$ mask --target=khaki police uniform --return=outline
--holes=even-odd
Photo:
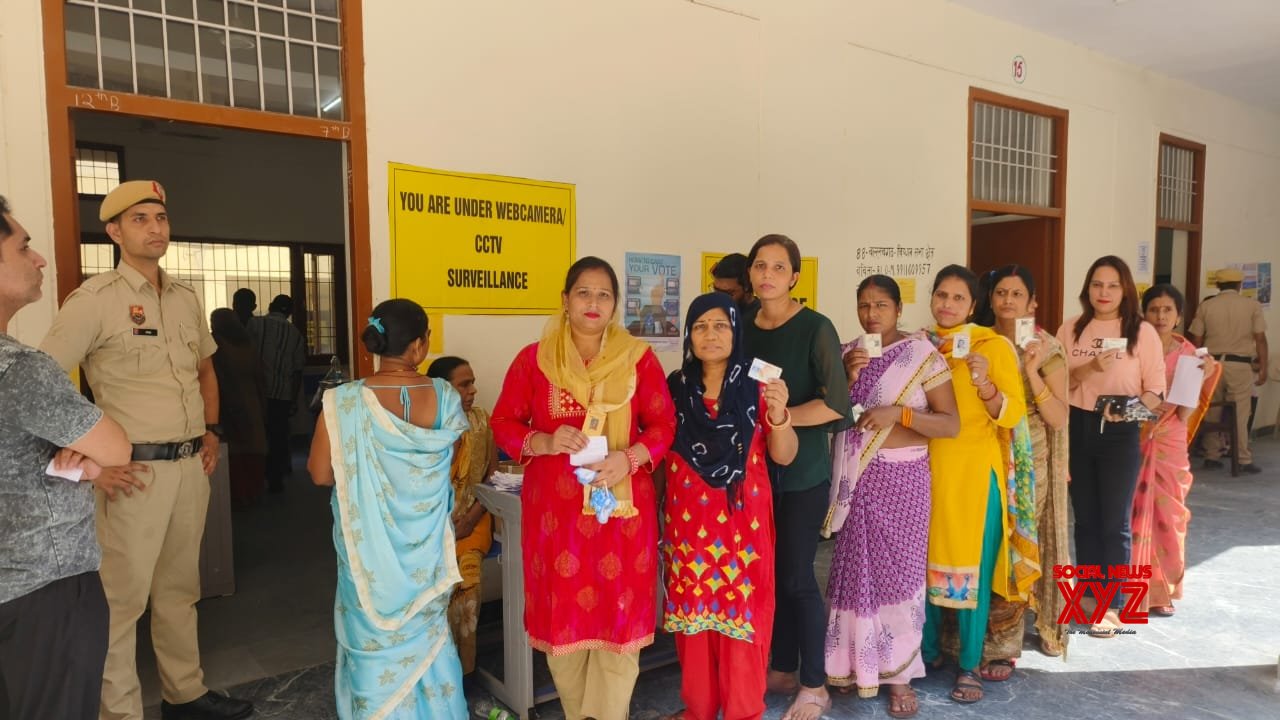
[[[1237,457],[1240,464],[1250,464],[1252,459],[1249,443],[1249,421],[1251,400],[1255,377],[1251,363],[1256,357],[1256,334],[1264,333],[1266,328],[1261,304],[1254,299],[1243,296],[1236,289],[1225,290],[1201,303],[1194,320],[1188,329],[1189,334],[1203,339],[1203,344],[1215,358],[1223,363],[1222,380],[1215,391],[1213,402],[1221,402],[1224,398],[1234,405],[1239,442]],[[1207,459],[1218,459],[1224,452],[1226,444],[1220,433],[1207,434],[1204,440],[1204,449]],[[1221,412],[1216,409],[1207,417],[1211,421],[1216,421]]]
[[[200,595],[199,556],[211,490],[194,443],[171,447],[182,458],[144,462],[149,471],[139,474],[147,489],[108,501],[101,489],[97,493],[97,532],[102,551],[101,575],[111,613],[109,648],[103,680],[101,718],[142,720],[143,708],[135,657],[136,624],[150,598],[152,638],[166,702],[187,703],[206,694],[199,656],[195,605]],[[139,458],[139,444],[171,444],[199,440],[205,433],[204,405],[198,380],[198,364],[217,350],[194,287],[161,271],[159,292],[136,270],[123,262],[114,270],[92,277],[67,298],[41,348],[68,371],[81,365],[99,407],[124,427]]]

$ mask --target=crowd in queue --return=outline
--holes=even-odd
[[[884,274],[863,278],[853,296],[860,328],[841,333],[828,318],[793,299],[801,251],[788,236],[768,234],[715,269],[717,291],[694,298],[687,311],[680,368],[666,375],[653,350],[618,323],[619,282],[609,262],[585,256],[568,269],[559,311],[509,365],[492,416],[475,405],[476,376],[464,358],[437,358],[423,375],[431,330],[424,310],[409,300],[389,299],[374,308],[359,339],[379,359],[373,375],[325,391],[307,466],[314,483],[331,487],[337,564],[335,693],[339,717],[466,718],[463,679],[474,670],[481,562],[492,542],[492,520],[473,492],[497,468],[499,452],[523,466],[522,504],[525,631],[547,662],[567,718],[626,719],[643,649],[660,629],[673,634],[682,670],[680,719],[759,718],[768,692],[795,695],[783,720],[814,720],[831,707],[831,692],[876,697],[884,685],[890,717],[912,717],[920,708],[910,681],[954,663],[954,701],[979,702],[986,682],[1007,681],[1022,650],[1028,608],[1044,655],[1063,655],[1069,637],[1050,567],[1069,564],[1068,502],[1073,512],[1076,565],[1151,565],[1149,611],[1171,616],[1182,589],[1191,476],[1188,447],[1223,370],[1178,333],[1184,299],[1175,287],[1157,284],[1140,298],[1126,262],[1111,255],[1092,263],[1079,294],[1081,312],[1053,331],[1035,326],[1036,278],[1016,264],[982,272],[948,264],[933,279],[928,328],[903,328],[901,289]],[[163,194],[153,182],[103,208],[124,252],[120,273],[70,298],[44,347],[64,369],[83,363],[106,414],[83,402],[47,357],[0,334],[0,392],[18,392],[12,367],[29,366],[75,422],[54,427],[40,407],[17,404],[6,436],[25,442],[60,469],[79,469],[96,489],[104,581],[93,552],[83,556],[74,587],[50,586],[98,615],[97,628],[48,647],[46,665],[93,653],[99,671],[110,647],[107,678],[8,699],[13,708],[57,707],[61,717],[91,717],[110,707],[140,710],[131,636],[149,593],[165,688],[165,717],[245,717],[253,708],[203,687],[194,638],[194,538],[173,532],[159,545],[143,534],[150,516],[120,515],[116,494],[150,496],[170,525],[204,507],[217,442],[218,392],[250,358],[247,334],[231,310],[214,313],[211,336],[198,312],[170,330],[181,340],[183,432],[201,440],[179,457],[139,457],[138,431],[160,434],[113,392],[109,353],[128,350],[66,329],[109,294],[150,293],[146,302],[198,307],[188,290],[154,266],[163,249],[147,239],[164,217]],[[25,247],[25,234],[0,202],[4,283],[30,285],[44,263]],[[1205,368],[1198,407],[1166,403],[1176,367],[1189,355]],[[820,539],[836,536],[825,596],[814,569]],[[1087,632],[1105,639],[1120,630],[1116,597]],[[64,499],[92,525],[94,491],[85,484]],[[34,296],[25,286],[3,295],[3,321]],[[28,597],[0,597],[0,623]],[[259,445],[246,462],[262,471],[267,447]],[[172,476],[162,496],[152,478]],[[756,360],[781,370],[761,377]],[[573,458],[600,449],[581,467]],[[150,548],[144,568],[137,547]]]

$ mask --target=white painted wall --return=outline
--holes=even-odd
[[[40,5],[34,2],[6,2],[0,16],[0,194],[8,199],[15,215],[32,237],[32,247],[49,259],[50,265],[45,271],[44,300],[20,311],[9,326],[9,334],[30,343],[38,342],[52,322],[55,299],[55,272],[52,264],[54,229],[52,225],[52,203],[44,77],[37,59],[43,56]]]
[[[386,163],[393,162],[577,183],[579,251],[620,263],[626,249],[680,253],[685,257],[684,288],[697,287],[699,250],[744,250],[764,232],[787,232],[820,261],[819,304],[846,338],[857,334],[851,269],[858,245],[926,243],[938,248],[934,267],[965,258],[967,92],[974,85],[1070,110],[1064,296],[1074,297],[1087,264],[1107,251],[1134,259],[1138,240],[1153,239],[1158,134],[1163,131],[1207,144],[1204,264],[1280,259],[1270,236],[1280,224],[1280,117],[939,0],[804,0],[770,4],[755,0],[620,0],[608,3],[556,0],[535,4],[422,2],[364,3],[372,252],[376,301],[385,298],[389,282]],[[23,2],[0,18],[0,107],[4,123],[0,178],[40,244],[51,238],[43,85],[28,59],[40,56],[38,10]],[[446,351],[472,357],[482,386],[481,402],[492,403],[511,355],[539,334],[541,317],[448,317],[444,327]],[[52,314],[51,300],[20,315],[19,333],[38,340]],[[1014,85],[1009,70],[1015,54],[1027,59],[1028,77]],[[924,324],[928,308],[922,303],[907,308],[906,325]],[[1278,383],[1271,383],[1260,417],[1274,417]]]
[[[1138,240],[1153,240],[1158,134],[1164,131],[1207,144],[1204,264],[1265,259],[1280,261],[1267,234],[1280,225],[1280,205],[1268,199],[1280,186],[1280,117],[939,0],[810,0],[788,3],[712,0],[720,9],[682,0],[604,3],[559,0],[534,6],[488,3],[365,4],[366,56],[375,301],[384,299],[389,287],[386,162],[395,161],[442,169],[532,177],[578,184],[579,254],[597,254],[619,265],[627,249],[683,254],[683,288],[697,287],[700,250],[743,250],[764,232],[789,233],[807,255],[820,256],[819,305],[846,338],[859,334],[852,299],[856,247],[875,244],[934,245],[934,268],[965,259],[967,91],[972,85],[1070,110],[1064,295],[1068,315],[1088,264],[1109,251],[1134,260]],[[493,402],[511,355],[538,336],[541,318],[446,317],[445,351],[474,359],[484,404]],[[926,323],[928,278],[921,278],[920,301],[906,310],[906,326]],[[1029,73],[1024,85],[1013,84],[1010,69],[1014,55],[1026,57]],[[678,358],[662,354],[669,369]]]

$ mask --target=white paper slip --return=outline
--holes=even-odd
[[[766,383],[772,380],[781,378],[782,373],[782,369],[778,366],[771,364],[756,357],[752,362],[748,372],[749,377],[762,383]]]
[[[1126,338],[1121,337],[1119,338],[1101,338],[1102,351],[1127,350],[1128,342]]]
[[[878,358],[882,356],[882,336],[878,333],[868,333],[863,336],[863,346],[870,358]]]
[[[587,447],[580,451],[570,455],[570,463],[574,466],[582,466],[591,464],[602,461],[607,457],[608,453],[607,441],[605,437],[601,435],[595,436],[588,436],[588,443]]]
[[[53,460],[50,461],[45,471],[47,475],[68,480],[72,482],[77,482],[81,481],[83,474],[82,468],[78,467],[63,470],[55,469]]]
[[[1199,357],[1183,355],[1178,358],[1171,386],[1166,400],[1171,404],[1187,407],[1197,407],[1200,399],[1200,391],[1204,380],[1203,359]]]
[[[1035,328],[1035,319],[1030,317],[1025,318],[1018,318],[1016,321],[1015,342],[1018,347],[1025,349],[1028,343],[1035,339],[1036,335]]]
[[[970,351],[971,337],[968,331],[953,334],[953,342],[952,357],[958,359],[967,357]]]

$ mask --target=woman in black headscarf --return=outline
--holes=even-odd
[[[713,720],[722,710],[727,718],[762,717],[774,608],[774,532],[772,502],[766,457],[784,466],[794,459],[799,443],[787,410],[788,391],[782,378],[763,384],[747,376],[751,363],[743,356],[740,312],[728,295],[710,292],[693,300],[686,319],[683,366],[667,378],[677,414],[677,434],[663,465],[667,475],[664,505],[665,527],[663,541],[666,580],[665,629],[676,634],[677,650],[684,673],[681,694],[687,709],[668,717],[689,720]]]

